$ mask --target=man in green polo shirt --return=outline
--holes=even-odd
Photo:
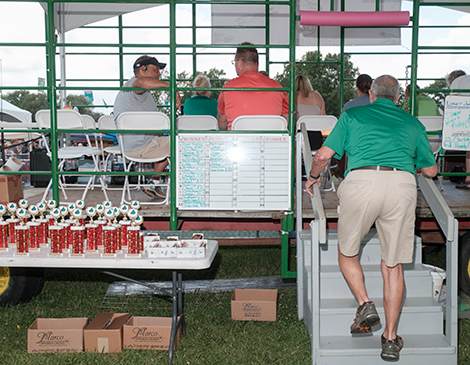
[[[417,119],[395,106],[399,96],[399,83],[393,76],[385,75],[375,79],[369,92],[371,104],[348,109],[343,113],[335,127],[315,156],[306,188],[309,195],[313,198],[313,184],[320,184],[320,175],[332,157],[340,159],[345,151],[348,156],[348,164],[345,179],[338,189],[340,204],[338,227],[338,262],[344,276],[359,303],[354,321],[350,329],[351,333],[364,333],[372,331],[372,327],[380,322],[374,303],[369,299],[364,281],[362,268],[358,256],[361,241],[375,222],[382,250],[381,266],[384,285],[384,306],[386,322],[382,338],[382,351],[381,356],[383,360],[397,360],[404,341],[396,332],[405,288],[402,268],[402,264],[412,262],[414,242],[414,226],[417,195],[415,173],[422,173],[428,177],[434,177],[437,173],[437,166],[426,135],[425,128]]]

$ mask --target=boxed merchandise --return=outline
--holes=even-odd
[[[112,353],[120,353],[122,350],[122,343],[123,327],[132,315],[128,313],[119,313],[107,312],[98,314],[87,326],[84,331],[84,341],[85,351],[89,352]]]
[[[59,319],[41,318],[37,318],[28,329],[28,353],[56,352],[83,352],[83,334],[84,330],[89,318],[63,318]]]
[[[131,317],[124,326],[123,335],[123,348],[150,350],[168,350],[170,343],[172,320],[172,318],[166,317]],[[176,336],[173,349],[175,349],[181,338],[181,326],[179,326]]]
[[[233,320],[243,320],[248,321],[252,320],[257,321],[276,321],[277,307],[277,296],[278,292],[277,290],[255,289],[235,289],[231,301],[231,312]]]
[[[10,202],[17,202],[21,199],[23,199],[23,189],[21,175],[2,175],[0,178],[0,204],[7,204]]]

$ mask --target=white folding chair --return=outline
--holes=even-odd
[[[218,123],[216,118],[210,115],[184,115],[178,117],[176,122],[178,130],[218,130]]]
[[[167,115],[159,112],[122,112],[116,120],[117,129],[122,130],[130,130],[134,131],[145,130],[153,130],[157,131],[170,129],[170,121]],[[123,138],[123,134],[118,134],[118,139],[121,150],[121,153],[125,160],[124,163],[124,168],[125,172],[129,172],[134,163],[152,163],[161,161],[166,159],[170,161],[168,155],[155,156],[152,158],[138,158],[129,156],[124,150]],[[170,186],[170,179],[168,178],[166,182],[159,182],[153,181],[153,183],[148,185],[155,187],[157,186],[166,187],[166,196],[164,200],[160,202],[141,202],[141,204],[158,205],[168,204],[169,200]],[[126,175],[123,190],[121,204],[127,204],[131,202],[129,176]],[[138,180],[137,189],[141,189],[140,178]],[[128,198],[126,201],[126,193]]]
[[[337,120],[336,116],[330,115],[306,115],[298,119],[297,124],[297,130],[300,130],[301,123],[305,125],[307,131],[314,131],[323,132],[332,130],[336,124]],[[331,188],[325,189],[323,185],[323,190],[328,191],[336,191],[332,177],[331,167],[329,162],[326,168],[327,174],[327,179],[329,179],[331,183]],[[312,156],[314,156],[318,150],[312,150]]]
[[[273,131],[277,130],[282,131],[282,130],[287,131],[287,122],[285,118],[281,116],[273,115],[244,115],[236,118],[232,123],[232,130],[246,130]]]
[[[427,132],[441,132],[443,124],[443,116],[420,116],[417,117],[420,121],[425,127]],[[432,151],[438,164],[438,171],[441,172],[443,171],[443,160],[438,158],[441,151],[442,140],[440,135],[433,135],[428,137],[429,142]],[[438,179],[441,191],[445,190],[444,189],[442,183],[442,176],[438,176]]]
[[[112,171],[112,167],[108,167],[111,158],[115,159],[122,156],[121,152],[121,148],[119,144],[111,146],[105,147],[104,146],[103,138],[100,138],[100,148],[102,152],[102,160],[103,162],[102,171]],[[114,119],[114,115],[102,115],[98,121],[98,128],[100,131],[113,130],[117,129]],[[102,176],[105,183],[105,188],[109,190],[121,190],[121,188],[110,188],[106,181],[106,176]]]
[[[64,171],[66,161],[80,158],[86,156],[92,157],[94,165],[94,171],[99,171],[99,166],[98,162],[100,152],[97,148],[92,146],[89,136],[85,132],[85,137],[87,141],[87,146],[67,146],[57,147],[58,163],[58,171]],[[78,112],[66,109],[57,111],[57,129],[94,129],[86,127],[91,125],[86,123]],[[85,188],[81,200],[85,200],[88,191],[94,187],[94,176],[90,176],[86,184],[74,184],[66,183],[64,175],[60,175],[58,180],[60,188],[64,195],[65,200],[69,199],[67,198],[66,189],[75,190]],[[51,125],[51,115],[50,110],[39,110],[35,116],[39,129],[50,129]],[[51,157],[51,151],[48,142],[43,132],[42,138],[47,151],[47,155]],[[42,201],[46,200],[48,191],[52,184],[52,178],[47,187],[43,196]],[[103,187],[101,186],[107,201],[108,197]]]

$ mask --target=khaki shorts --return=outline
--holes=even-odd
[[[160,161],[166,159],[170,154],[170,140],[169,136],[155,136],[151,142],[144,147],[138,150],[134,151],[126,152],[128,156],[136,158],[151,159],[156,159],[161,157]]]
[[[387,266],[393,267],[400,263],[408,263],[412,262],[414,243],[414,233],[415,213],[417,196],[416,181],[414,175],[408,172],[396,171],[357,170],[350,172],[338,189],[338,196],[340,200],[340,211],[338,225],[338,242],[342,254],[350,257],[359,254],[360,243],[375,222],[381,246],[382,258]]]

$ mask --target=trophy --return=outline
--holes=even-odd
[[[29,244],[30,240],[30,231],[29,226],[24,224],[24,220],[27,214],[27,210],[21,207],[17,209],[16,214],[21,224],[15,226],[15,238],[17,249],[16,255],[23,255],[28,253]]]
[[[77,208],[70,213],[75,219],[76,225],[70,227],[72,244],[72,254],[70,255],[77,256],[83,256],[84,251],[85,231],[85,227],[80,226],[79,220],[82,216],[82,210]]]
[[[6,250],[8,247],[8,227],[9,223],[5,221],[4,220],[3,216],[6,212],[7,209],[6,209],[5,205],[1,204],[0,205],[0,250]]]
[[[26,223],[30,228],[30,250],[38,250],[40,241],[39,240],[41,223],[37,222],[36,220],[36,216],[39,212],[39,210],[37,206],[36,205],[32,205],[28,207],[28,211],[32,218],[32,220],[31,221]]]
[[[96,214],[97,213],[95,207],[87,207],[86,209],[86,213],[90,218],[90,219],[89,223],[85,225],[86,230],[87,242],[87,246],[86,251],[89,252],[94,252],[98,249],[97,244],[98,225],[94,223],[93,218]]]
[[[8,226],[9,244],[16,247],[16,245],[15,226],[19,223],[19,219],[16,218],[15,214],[17,207],[16,203],[11,202],[7,204],[7,209],[10,213],[10,217],[8,220],[7,218]]]

